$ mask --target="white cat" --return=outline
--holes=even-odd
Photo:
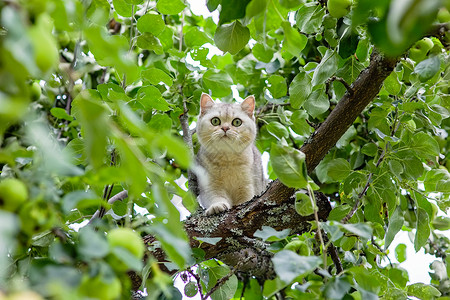
[[[249,96],[240,104],[215,103],[208,94],[202,94],[200,102],[200,111],[196,129],[200,146],[197,158],[198,167],[196,172],[198,179],[200,194],[198,199],[200,204],[206,209],[206,214],[210,215],[222,212],[234,206],[250,200],[253,196],[262,192],[266,185],[266,181],[263,174],[261,155],[254,143],[256,135],[256,127],[254,115],[255,101],[254,96]]]

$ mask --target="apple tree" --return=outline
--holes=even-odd
[[[447,299],[450,295],[449,238],[443,233],[450,229],[450,219],[445,215],[450,207],[450,153],[449,40],[450,2],[446,0],[315,0],[189,0],[4,0],[0,7],[0,299],[142,299],[178,299],[197,295],[197,299],[409,299]],[[197,186],[191,170],[198,145],[195,128],[202,91],[225,103],[255,95],[257,102],[255,116],[258,127],[257,148],[268,158],[267,175],[272,181],[263,194],[224,213],[206,217],[196,203]],[[408,246],[435,256],[428,283],[411,283],[408,272],[401,266]],[[404,232],[412,243],[389,247]],[[207,8],[209,15],[194,13],[199,5]]]

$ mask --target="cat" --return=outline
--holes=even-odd
[[[263,173],[261,155],[254,143],[256,135],[256,127],[254,115],[255,101],[254,96],[249,96],[240,104],[215,103],[208,94],[202,93],[200,101],[200,113],[198,117],[196,130],[200,146],[197,156],[197,169],[196,174],[198,178],[199,195],[198,200],[200,204],[206,211],[206,215],[217,214],[252,199],[254,195],[260,194],[266,186],[266,180]]]

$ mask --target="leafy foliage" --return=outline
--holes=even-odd
[[[424,300],[449,295],[449,239],[438,231],[450,229],[450,218],[443,215],[450,208],[450,119],[448,30],[437,22],[448,22],[449,1],[356,1],[351,7],[346,5],[339,20],[329,14],[325,1],[285,0],[207,0],[208,10],[219,14],[218,20],[193,14],[188,3],[181,0],[146,1],[142,0],[21,0],[0,2],[0,298],[26,295],[27,299],[130,299],[132,284],[127,272],[133,269],[142,279],[141,290],[147,289],[150,299],[180,299],[182,293],[175,288],[173,279],[161,270],[176,269],[185,284],[183,293],[189,297],[210,292],[213,300],[243,296],[247,299],[272,298],[280,291],[289,298],[340,299],[406,299],[410,295]],[[244,283],[233,268],[215,260],[205,260],[201,249],[191,249],[179,212],[171,200],[176,195],[192,213],[197,208],[184,180],[193,161],[192,152],[182,139],[183,125],[193,125],[199,110],[198,100],[204,91],[226,103],[253,94],[257,98],[258,150],[270,153],[269,176],[293,188],[313,188],[327,194],[334,207],[328,219],[301,235],[265,227],[254,235],[271,244],[276,279],[263,282],[251,278]],[[370,55],[377,51],[401,59],[370,106],[359,116],[308,178],[305,155],[298,149],[314,135],[315,125],[324,122],[352,83],[370,62]],[[409,231],[416,249],[435,255],[431,284],[409,283],[408,273],[398,264],[381,265],[399,231]],[[160,244],[170,263],[162,266],[153,255],[144,261],[138,236],[151,233],[158,241],[145,247],[150,251]],[[313,214],[317,208],[306,193],[296,193],[296,211],[303,215]],[[335,245],[343,271],[328,256],[323,262],[320,257]],[[124,227],[133,240],[129,245],[117,241],[117,227]],[[400,243],[394,250],[398,262],[406,261],[406,245]],[[126,189],[129,197],[110,204],[106,201]],[[215,245],[221,238],[198,237],[198,241]],[[109,213],[85,225],[96,211]],[[324,231],[324,241],[314,237],[318,225]],[[187,124],[182,124],[180,116],[187,116]],[[423,37],[430,32],[437,32],[436,36]],[[432,31],[438,25],[443,31]]]

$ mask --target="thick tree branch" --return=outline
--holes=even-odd
[[[217,258],[232,266],[236,266],[239,261],[250,259],[240,267],[240,271],[262,278],[270,278],[274,276],[270,252],[266,251],[265,243],[253,237],[254,233],[263,226],[269,226],[279,230],[290,228],[292,234],[304,232],[310,230],[310,222],[314,220],[314,216],[300,216],[295,210],[294,189],[285,186],[276,179],[263,194],[246,203],[239,205],[224,213],[208,217],[203,214],[194,215],[185,221],[185,228],[192,248],[200,248],[204,250],[206,259]],[[353,93],[346,93],[342,98],[328,117],[301,148],[306,155],[307,172],[311,173],[323,158],[377,94],[387,76],[391,73],[399,59],[386,57],[375,51],[372,55],[370,64],[350,86]],[[316,192],[318,215],[321,220],[326,220],[331,207],[326,197],[322,194]],[[194,237],[221,237],[220,241],[214,245],[206,243],[201,243]],[[165,256],[161,248],[150,253],[161,262],[165,261]],[[146,236],[146,242],[150,244],[156,240],[151,236]],[[334,260],[338,268],[339,264],[334,256]]]

